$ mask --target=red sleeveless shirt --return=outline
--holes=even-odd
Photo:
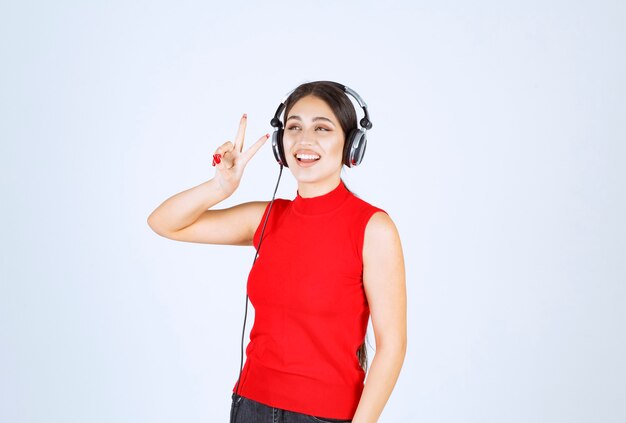
[[[365,228],[372,215],[378,211],[386,212],[358,198],[340,181],[339,185],[328,193],[317,197],[303,198],[297,193],[295,200],[275,199],[269,217],[257,259],[249,275],[247,286],[249,298],[255,309],[255,321],[250,333],[250,341],[246,349],[246,361],[241,376],[239,394],[269,406],[312,415],[340,419],[352,419],[362,394],[365,373],[359,364],[356,352],[364,340],[369,316],[369,309],[362,282],[363,270],[362,252]],[[258,249],[260,233],[269,207],[269,203],[254,236],[254,246]]]

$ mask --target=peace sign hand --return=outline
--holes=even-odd
[[[215,151],[213,164],[216,168],[215,178],[218,182],[222,190],[229,196],[237,189],[241,180],[244,169],[248,162],[261,147],[269,137],[267,133],[260,138],[247,150],[243,152],[243,147],[247,120],[247,116],[245,113],[241,118],[234,145],[230,140],[223,144]]]

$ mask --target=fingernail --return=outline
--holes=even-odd
[[[247,118],[247,114],[245,112],[243,115],[244,120],[245,119]]]
[[[270,138],[268,137],[270,136],[268,132],[265,136],[267,137],[265,138]]]
[[[214,163],[220,164],[221,162],[221,154],[216,154],[212,157],[214,158]]]
[[[212,166],[215,166],[216,165],[215,160],[216,159],[213,159],[212,164]]]

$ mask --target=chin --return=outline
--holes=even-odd
[[[296,180],[300,183],[315,183],[327,181],[335,176],[335,172],[311,172],[306,169],[298,169],[295,171],[292,170],[292,174]]]

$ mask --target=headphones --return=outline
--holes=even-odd
[[[351,95],[363,109],[365,116],[359,121],[361,128],[355,128],[346,136],[343,153],[343,164],[349,167],[354,167],[360,164],[363,158],[365,152],[367,140],[366,135],[366,131],[372,127],[367,109],[367,106],[360,96],[353,90],[348,87],[333,81],[317,81],[320,82],[328,82],[337,86],[342,89],[345,93]],[[284,133],[283,124],[279,117],[285,107],[285,102],[290,95],[296,90],[294,89],[287,94],[278,107],[270,123],[272,127],[276,128],[272,136],[272,148],[274,156],[278,163],[282,166],[288,167],[283,144],[283,135]]]

